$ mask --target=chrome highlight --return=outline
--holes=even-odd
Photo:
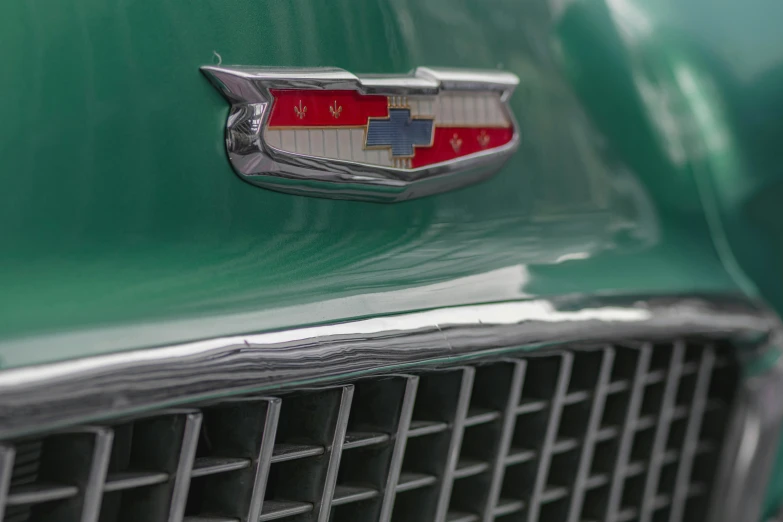
[[[514,74],[501,71],[466,70],[419,67],[407,76],[357,76],[338,68],[315,68],[307,69],[204,66],[201,70],[232,105],[226,127],[226,147],[231,164],[240,177],[253,184],[287,193],[335,198],[383,202],[406,200],[455,189],[480,181],[494,174],[516,150],[519,144],[518,128],[507,103],[519,80]],[[386,167],[344,160],[322,158],[282,151],[269,145],[264,136],[272,100],[271,89],[340,89],[392,96],[433,95],[443,91],[492,91],[500,93],[501,101],[514,130],[512,140],[503,146],[430,166],[414,169],[400,168],[405,165]]]

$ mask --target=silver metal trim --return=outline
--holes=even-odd
[[[502,71],[467,70],[420,67],[404,76],[357,76],[338,68],[265,68],[205,66],[200,69],[231,104],[226,129],[226,146],[230,162],[239,176],[250,183],[281,192],[332,198],[387,202],[411,199],[454,189],[475,183],[494,174],[520,145],[518,127],[507,102],[519,80],[514,74]],[[329,159],[282,151],[267,144],[264,135],[273,97],[270,89],[333,89],[358,91],[363,94],[408,95],[434,95],[442,91],[495,91],[500,93],[506,115],[513,128],[513,138],[506,145],[430,166],[413,169],[385,167],[344,160]]]
[[[3,520],[7,503],[12,477],[14,462],[16,454],[15,448],[8,446],[0,446],[0,520]]]
[[[539,452],[539,460],[537,468],[536,479],[532,494],[530,498],[527,518],[527,522],[538,522],[541,508],[543,502],[543,495],[546,487],[553,454],[553,448],[557,438],[557,433],[564,405],[564,401],[570,379],[574,356],[570,353],[565,353],[560,356],[560,364],[555,392],[550,402],[548,423],[544,440]]]
[[[703,419],[703,413],[707,404],[707,400],[715,357],[713,349],[709,348],[703,352],[700,360],[691,408],[691,415],[687,424],[682,453],[676,475],[669,518],[670,522],[682,520],[689,489],[689,480],[695,459],[695,455],[699,440],[699,433]]]
[[[280,398],[263,398],[262,400],[267,403],[265,420],[258,458],[254,464],[256,467],[255,476],[248,508],[248,512],[245,521],[258,521],[262,514],[264,500],[275,442],[282,402]]]
[[[453,420],[449,445],[443,476],[439,478],[440,482],[434,522],[445,522],[448,512],[453,485],[465,429],[465,422],[468,412],[476,369],[472,367],[463,367],[456,369],[462,373],[460,382],[458,400]]]
[[[633,380],[633,385],[626,418],[621,432],[621,436],[615,468],[612,473],[612,480],[607,508],[606,521],[615,522],[618,518],[625,479],[626,472],[630,459],[634,427],[638,420],[641,408],[645,383],[644,377],[648,372],[652,354],[652,348],[651,344],[646,344],[640,349]]]
[[[402,404],[390,462],[388,475],[380,511],[379,522],[389,522],[391,518],[397,491],[396,491],[402,469],[403,459],[407,442],[419,380],[418,376],[408,376],[404,377],[406,381]]]
[[[199,411],[185,413],[185,423],[178,462],[173,485],[168,522],[182,522],[186,507],[187,498],[190,486],[191,474],[195,458],[202,421],[202,415]]]
[[[499,355],[525,345],[610,341],[624,338],[669,339],[686,335],[735,340],[751,349],[763,346],[778,326],[776,318],[744,298],[716,297],[708,298],[626,298],[535,300],[447,308],[281,331],[220,338],[0,371],[0,439],[108,419],[156,408],[185,404],[219,394],[225,396],[333,380],[368,373],[396,373],[407,365],[423,361],[452,362],[478,354]]]
[[[350,414],[351,404],[353,399],[354,389],[353,385],[342,386],[337,418],[331,446],[328,450],[328,465],[320,501],[314,506],[317,522],[325,522],[329,521],[331,506],[335,493],[340,462]]]
[[[502,486],[506,467],[505,462],[508,456],[511,446],[513,434],[517,418],[516,410],[526,375],[527,361],[523,360],[508,361],[514,367],[508,395],[508,400],[503,412],[503,419],[497,452],[492,467],[491,481],[484,511],[481,520],[487,522],[494,520],[496,510],[499,504]]]
[[[103,499],[103,490],[108,470],[114,437],[114,430],[103,427],[89,427],[84,430],[94,434],[94,445],[89,476],[85,486],[83,504],[80,522],[95,522],[99,521],[100,510]]]
[[[578,522],[583,505],[586,489],[586,485],[591,472],[590,466],[592,462],[601,422],[605,406],[608,388],[610,382],[615,356],[615,350],[607,348],[603,350],[600,371],[594,390],[595,398],[592,405],[587,430],[585,435],[577,473],[573,485],[574,491],[569,509],[568,522]]]
[[[677,396],[685,353],[685,344],[679,340],[675,345],[671,357],[671,362],[667,371],[662,405],[656,427],[653,444],[652,459],[649,463],[646,477],[639,518],[641,522],[650,522],[653,515],[655,496],[660,478],[661,470],[663,466],[662,457],[665,452]]]
[[[634,297],[570,298],[465,306],[266,333],[231,337],[9,370],[0,371],[0,438],[4,439],[222,396],[227,397],[257,391],[345,380],[370,373],[396,373],[411,365],[454,365],[478,356],[501,358],[507,352],[572,342],[598,343],[625,339],[666,340],[681,337],[731,340],[746,359],[759,362],[780,351],[780,329],[777,317],[741,296],[638,298]],[[757,520],[772,463],[768,457],[780,443],[780,423],[783,418],[783,361],[745,381],[738,400],[715,491],[715,510],[709,519],[714,522]]]

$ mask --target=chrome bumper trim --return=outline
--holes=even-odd
[[[780,326],[777,316],[743,297],[719,296],[683,297],[647,297],[564,298],[455,307],[258,334],[235,336],[67,361],[0,372],[0,435],[2,439],[215,397],[354,377],[364,374],[395,371],[414,364],[452,364],[465,359],[566,343],[590,343],[639,339],[649,340],[691,337],[730,339],[747,361],[760,361],[780,350]],[[783,367],[779,360],[744,380],[718,479],[715,508],[709,520],[757,522],[771,466],[770,452],[779,445],[783,403]]]
[[[565,298],[455,307],[265,333],[227,337],[0,371],[0,438],[124,415],[157,407],[172,406],[203,398],[236,394],[277,387],[325,381],[373,372],[390,372],[417,362],[446,363],[460,358],[572,342],[591,342],[642,338],[646,340],[682,336],[702,336],[732,339],[750,351],[764,346],[778,327],[777,319],[761,307],[737,297],[664,297],[660,298]]]

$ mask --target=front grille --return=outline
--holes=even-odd
[[[564,522],[602,520],[615,522],[705,520],[712,485],[737,383],[737,366],[727,345],[678,341],[670,343],[566,348],[534,354],[519,352],[502,359],[472,360],[469,365],[420,369],[407,374],[375,376],[317,388],[281,390],[275,397],[248,396],[168,410],[107,425],[82,426],[36,438],[7,442],[0,453],[0,487],[6,522],[139,522],[316,521],[320,522],[431,521],[467,522],[483,520]]]

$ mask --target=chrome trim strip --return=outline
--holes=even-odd
[[[367,373],[394,372],[421,361],[448,362],[478,354],[499,354],[522,346],[576,342],[597,342],[627,338],[670,338],[686,335],[734,338],[752,348],[763,344],[777,326],[777,319],[759,307],[741,298],[669,298],[646,299],[626,298],[540,300],[456,307],[258,334],[235,336],[0,371],[0,439],[81,423],[87,423],[151,409],[182,404],[219,395],[226,396],[278,387],[324,381]]]
[[[238,175],[252,184],[287,193],[333,198],[385,202],[401,201],[451,190],[475,183],[493,175],[518,148],[520,141],[518,126],[507,103],[519,81],[517,76],[508,72],[493,70],[467,70],[419,67],[407,75],[354,75],[347,71],[335,68],[284,68],[203,66],[201,70],[222,95],[232,104],[226,125],[225,141],[230,162]],[[435,95],[442,91],[499,91],[502,104],[513,131],[512,140],[505,145],[424,167],[407,169],[313,156],[280,150],[266,143],[265,135],[274,89],[351,90],[366,94],[401,95]]]

